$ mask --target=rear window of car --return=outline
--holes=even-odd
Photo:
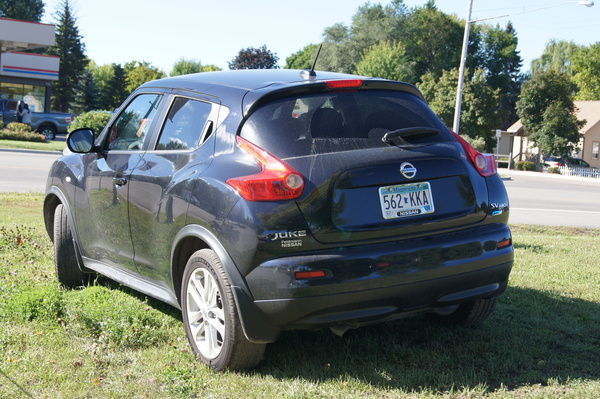
[[[448,130],[441,121],[422,100],[409,93],[394,91],[369,91],[338,92],[286,98],[269,103],[256,110],[248,119],[240,132],[241,136],[273,154],[283,158],[390,146],[381,139],[385,134],[391,131],[408,128],[426,128],[439,130],[439,134],[432,135],[414,136],[408,141],[400,140],[394,143],[400,145],[420,145],[450,140],[450,136]]]

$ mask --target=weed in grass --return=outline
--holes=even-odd
[[[79,330],[91,335],[98,344],[111,347],[138,348],[151,346],[170,340],[162,326],[165,324],[165,316],[147,305],[124,293],[101,286],[91,286],[83,290],[73,292],[69,296],[69,323]]]
[[[162,374],[162,378],[165,380],[165,384],[167,387],[167,391],[177,397],[187,398],[194,397],[199,397],[202,391],[207,388],[208,384],[204,378],[203,373],[198,372],[197,367],[190,367],[190,365],[180,364],[173,364],[166,367]]]
[[[41,323],[54,324],[64,316],[65,310],[62,292],[54,285],[42,285],[37,287],[15,292],[9,296],[4,306],[0,308],[2,317],[10,320],[27,322],[35,320]]]

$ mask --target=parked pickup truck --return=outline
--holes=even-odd
[[[31,117],[32,120],[31,127],[39,133],[45,136],[46,140],[54,140],[56,133],[67,133],[67,128],[72,121],[76,114],[56,112],[44,113],[46,112],[32,112]],[[6,125],[9,123],[17,121],[17,109],[18,101],[11,99],[0,99],[0,122],[2,122]]]

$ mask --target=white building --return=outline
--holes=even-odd
[[[48,112],[50,107],[51,83],[58,80],[60,57],[26,53],[22,51],[47,47],[54,45],[55,39],[55,25],[30,22],[4,18],[0,18],[0,98],[23,100],[30,105],[31,110],[35,112]]]

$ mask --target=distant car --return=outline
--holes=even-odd
[[[125,102],[96,139],[91,129],[76,129],[66,139],[71,153],[57,160],[49,172],[44,209],[46,228],[54,244],[57,279],[66,287],[84,285],[94,271],[179,308],[191,347],[201,360],[215,370],[252,368],[261,360],[266,344],[275,341],[283,330],[330,328],[340,336],[348,329],[422,313],[467,326],[479,324],[493,312],[498,296],[505,291],[513,262],[512,234],[508,226],[509,200],[492,156],[484,156],[443,125],[414,86],[394,81],[334,73],[287,70],[252,70],[202,73],[144,83]]]
[[[566,167],[573,170],[571,172],[572,175],[577,175],[589,177],[596,177],[600,173],[597,167],[592,166],[584,160],[579,158],[575,158],[569,157],[565,158],[561,157],[550,157],[545,160],[544,164],[548,167]]]

